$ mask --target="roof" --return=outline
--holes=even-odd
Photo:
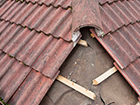
[[[0,7],[7,1],[5,0],[0,0]]]
[[[34,5],[32,2],[26,3],[28,2],[22,2],[18,1],[18,2],[10,0],[9,0],[1,7],[0,14],[1,19],[8,21],[12,23],[19,24],[24,27],[28,27],[29,29],[33,29],[37,31],[38,32],[42,32],[47,35],[51,35],[57,38],[62,38],[66,40],[66,41],[70,41],[72,40],[71,29],[72,18],[71,12],[71,8],[65,9],[64,9],[60,7],[56,8],[51,5],[49,7],[45,5],[40,5],[36,3]]]
[[[140,69],[139,64],[140,66],[140,58],[139,58],[137,59],[127,67],[124,69],[126,70],[122,70],[116,63],[114,64],[116,67],[128,82],[133,88],[136,92],[139,96],[140,94],[140,90],[139,92],[140,88],[140,85],[139,87],[140,81],[140,72],[139,74],[140,70],[139,67]]]
[[[55,7],[61,7],[65,9],[69,8],[70,6],[71,8],[72,2],[71,0],[24,0],[27,2],[37,3],[41,5],[44,4],[47,6],[50,6],[51,5]],[[23,0],[19,0],[21,1]]]
[[[83,27],[92,27],[91,31],[93,34],[98,33],[95,36],[97,39],[108,52],[116,62],[115,64],[116,66],[130,84],[136,84],[132,86],[140,96],[139,92],[140,90],[138,86],[140,86],[139,77],[139,73],[140,65],[136,68],[133,67],[133,72],[123,72],[128,70],[130,65],[134,65],[133,63],[139,58],[140,46],[139,47],[140,39],[140,24],[140,13],[140,2],[136,0],[99,0],[99,2],[96,0],[90,0],[89,2],[86,0],[23,0],[18,1],[16,0],[9,0],[2,4],[0,10],[0,48],[2,56],[0,62],[0,67],[1,68],[0,75],[5,79],[1,79],[0,81],[2,85],[0,88],[1,91],[0,94],[6,103],[7,101],[11,105],[20,105],[21,103],[24,105],[38,105],[41,100],[44,96],[58,74],[58,70],[59,68],[72,50],[81,36],[80,33],[80,29]],[[12,80],[16,83],[13,85],[10,79],[14,79]],[[10,59],[5,61],[8,63],[4,63],[4,59]],[[22,65],[24,69],[22,71]],[[10,72],[12,68],[13,72]],[[136,76],[138,78],[133,78]]]
[[[2,27],[0,31],[1,35],[0,42],[0,49],[6,53],[20,61],[45,75],[52,78],[55,74],[63,62],[69,54],[73,47],[73,43],[71,42],[67,42],[60,38],[61,39],[57,39],[50,35],[51,36],[46,36],[45,34],[36,32],[36,31],[28,29],[29,28],[24,28],[18,25],[9,23],[10,22],[1,21],[0,23],[0,27]]]
[[[115,65],[120,72],[128,82],[134,89],[139,96],[140,96],[140,77],[140,64],[139,60],[140,54],[140,13],[139,15],[140,9],[140,2],[137,0],[124,0],[120,1],[112,0],[99,0],[100,5],[100,9],[102,21],[102,25],[104,32],[104,36],[102,37],[98,37],[95,33],[93,29],[91,29],[91,31],[95,36],[97,39],[106,50],[111,56],[115,61]]]
[[[5,53],[1,51],[0,52],[0,79],[1,77],[0,84],[0,95],[4,100],[6,102],[11,105],[19,105],[23,104],[24,105],[28,105],[39,104],[42,99],[42,95],[43,97],[47,91],[52,84],[59,72],[59,70],[57,73],[52,79],[43,75],[39,72],[38,72],[30,67],[25,65],[21,62],[12,57]]]
[[[65,2],[60,2],[56,1],[56,2],[52,4],[48,4],[44,1],[46,4],[38,2],[34,3],[34,1],[31,2],[21,1],[16,2],[16,0],[9,0],[5,3],[4,3],[0,9],[0,55],[1,59],[0,60],[0,79],[1,77],[0,84],[0,97],[2,97],[5,102],[11,105],[38,105],[51,86],[54,81],[59,73],[59,69],[62,64],[72,50],[79,39],[80,35],[72,42],[71,28],[72,18],[70,5]]]

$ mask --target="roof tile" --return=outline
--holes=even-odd
[[[13,105],[39,105],[39,104],[52,84],[58,74],[58,72],[54,78],[52,79],[48,78],[44,76],[40,73],[35,71],[36,70],[31,70],[31,71],[27,77],[15,93],[8,102],[8,104]]]
[[[140,3],[139,0],[134,0],[133,3],[134,3],[136,8],[140,7]]]
[[[106,3],[110,4],[119,0],[99,0],[99,2],[102,6],[103,5]]]
[[[129,0],[129,1],[124,0],[124,1],[113,2],[112,4],[105,3],[105,4],[100,6],[101,17],[103,22],[102,21],[103,25],[103,29],[105,33],[106,34],[110,32],[113,32],[124,26],[125,26],[129,24],[135,23],[136,21],[140,21],[140,13],[139,15],[140,8],[139,10],[138,6],[135,5],[134,1]]]
[[[41,5],[41,4],[45,4],[46,6],[50,6],[51,5],[55,7],[59,7],[59,6],[66,9],[72,6],[71,5],[72,0],[24,0],[27,2],[37,3]],[[23,0],[19,0],[21,1]]]
[[[0,90],[0,95],[4,100],[5,102],[9,102],[8,101],[14,93],[22,83],[28,74],[31,70],[29,67],[25,66],[20,62],[16,60],[15,59],[8,56],[7,54],[1,53],[0,56],[0,88],[1,92]]]
[[[140,28],[137,24],[139,24],[139,22],[134,23],[136,24],[131,24],[127,26],[123,27],[116,31],[110,34],[108,34],[103,38],[101,38],[97,37],[97,38],[105,48],[118,64],[121,68],[122,69],[124,69],[126,67],[132,62],[140,56],[140,44],[139,40],[140,36],[140,32],[139,34],[138,32]],[[135,28],[136,27],[138,28]]]
[[[123,70],[121,69],[120,68],[115,62],[115,65],[120,72],[132,87],[140,97],[140,58],[137,59],[133,62],[127,67]]]
[[[0,96],[3,98],[4,102],[5,102],[11,105],[38,105],[50,87],[57,76],[59,72],[58,70],[57,72],[53,78],[48,78],[40,73],[23,64],[23,63],[16,60],[17,59],[12,58],[7,54],[6,54],[1,51],[0,52],[0,91]]]
[[[43,0],[37,1],[31,0],[31,2],[26,1],[22,2],[13,0],[8,0],[0,9],[0,40],[0,79],[1,77],[0,84],[0,95],[4,100],[6,102],[11,105],[38,105],[56,78],[59,72],[58,70],[66,58],[74,47],[74,43],[77,43],[72,41],[71,29],[72,25],[72,17],[71,6],[71,0],[53,0],[47,1]]]
[[[72,17],[71,13],[71,9],[69,9],[65,10],[60,7],[58,8],[51,7],[53,6],[48,7],[44,5],[33,4],[31,3],[27,4],[26,2],[20,3],[22,2],[17,2],[9,0],[5,5],[0,8],[0,18],[7,21],[17,23],[15,24],[20,24],[25,27],[26,26],[31,29],[35,29],[36,31],[40,32],[40,31],[48,35],[49,34],[50,34],[57,38],[62,38],[66,40],[66,41],[70,41],[72,40],[71,31]]]
[[[7,22],[2,21],[0,24],[2,25],[6,24],[4,29],[5,30],[1,30],[0,45],[0,49],[14,57],[20,61],[40,72],[49,77],[53,77],[61,65],[63,61],[64,61],[71,51],[73,47],[73,42],[67,42],[62,39],[57,39],[50,35],[51,36],[46,36],[45,34],[36,32],[37,31],[32,31],[27,28],[24,28],[15,24],[12,24],[8,22],[10,24],[7,24]]]
[[[6,0],[0,0],[0,7],[6,2],[8,1]]]
[[[104,33],[105,31],[104,37],[99,37],[95,35],[95,36],[97,39],[112,57],[115,61],[115,65],[123,76],[127,80],[137,93],[140,96],[140,71],[140,58],[139,60],[140,54],[140,9],[140,1],[138,0],[99,0],[100,6],[101,15],[103,27]],[[91,31],[94,35],[95,34],[94,30],[91,29]]]
[[[121,73],[131,85],[140,96],[139,85],[140,81],[139,77],[140,71],[139,67],[140,63],[139,57],[140,57],[140,13],[140,2],[137,0],[99,0],[100,5],[95,5],[99,3],[95,0],[91,1],[94,5],[92,9],[84,7],[84,11],[78,15],[78,9],[81,10],[81,6],[85,5],[89,5],[86,0],[81,1],[74,0],[73,11],[76,15],[72,15],[71,4],[72,0],[26,0],[22,1],[8,0],[0,9],[0,17],[2,21],[0,21],[0,50],[4,51],[7,55],[0,51],[0,66],[1,70],[0,77],[0,90],[2,90],[0,93],[6,102],[15,105],[23,104],[28,105],[37,105],[41,100],[56,77],[60,66],[69,54],[73,48],[72,35],[72,18],[77,21],[74,24],[80,23],[77,25],[75,25],[74,29],[84,26],[92,25],[94,28],[96,26],[100,29],[102,29],[100,22],[102,22],[103,29],[106,35],[103,38],[95,36],[104,47],[114,59],[116,62],[116,64]],[[12,77],[15,85],[9,82]],[[92,14],[87,15],[87,11],[90,11]],[[76,5],[77,1],[80,4]],[[95,17],[94,21],[91,20]],[[83,17],[84,15],[89,17]],[[8,75],[8,78],[4,77]],[[93,33],[95,31],[91,30]],[[15,58],[11,58],[11,56]],[[22,63],[18,62],[21,61]]]

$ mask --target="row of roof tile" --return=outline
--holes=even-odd
[[[4,3],[8,0],[0,0],[0,8]]]
[[[65,9],[70,8],[68,7],[72,7],[72,0],[18,0],[22,2],[24,1],[28,2],[37,3],[41,5],[44,4],[47,6],[50,6],[51,5],[55,7],[61,7]],[[107,4],[105,3],[111,4],[115,2],[122,1],[126,1],[124,0],[99,0],[100,5],[102,5]],[[137,0],[136,2],[138,2]],[[135,1],[136,0],[134,0],[134,1]]]
[[[102,40],[104,40],[104,44],[105,42],[109,48],[110,46],[111,51],[114,52],[115,56],[117,56],[118,61],[121,62],[118,64],[120,64],[122,68],[126,67],[132,62],[140,56],[140,29],[139,31],[140,27],[140,22],[136,23],[132,25],[128,25],[127,27],[124,27],[118,30],[114,33],[110,34]],[[110,45],[113,44],[114,46]]]
[[[123,27],[112,33],[107,35],[103,38],[101,38],[97,37],[97,38],[102,45],[103,45],[110,55],[111,55],[121,68],[122,69],[123,69],[128,66],[128,65],[139,57],[140,57],[140,22],[136,22],[136,23],[128,25],[128,26]]]
[[[24,28],[15,24],[12,24],[8,22],[2,21],[0,23],[0,34],[1,32],[0,39],[0,49],[6,53],[10,55],[20,61],[29,66],[30,66],[36,70],[49,77],[53,77],[54,76],[61,65],[63,61],[64,61],[71,51],[73,47],[73,42],[70,43],[65,41],[62,39],[57,39],[50,35],[51,36],[46,36],[45,34],[36,32],[37,31],[32,31],[27,28]]]
[[[123,27],[116,31],[111,34],[106,35],[104,38],[100,38],[95,35],[95,36],[97,39],[102,45],[106,50],[112,57],[115,61],[117,63],[114,63],[116,67],[119,71],[132,87],[140,97],[140,22],[136,22],[136,23],[128,25],[128,26]],[[94,34],[93,30],[91,30]]]
[[[99,0],[99,3],[102,5],[107,4],[105,3],[111,4],[111,3],[119,1],[119,0]],[[122,1],[124,0],[121,0]]]
[[[121,68],[122,69],[126,67],[132,62],[140,56],[140,16],[139,12],[140,10],[140,2],[137,0],[116,0],[116,2],[112,2],[111,4],[106,3],[104,5],[100,5],[100,9],[102,21],[102,24],[105,36],[106,37],[102,38],[97,37],[98,40],[101,40],[98,42],[101,42],[103,46],[107,46],[106,48],[109,53],[115,60]],[[105,0],[103,1],[105,2]]]
[[[71,1],[73,0],[19,0],[23,2],[24,1],[28,2],[37,3],[41,5],[44,4],[47,6],[50,6],[51,5],[55,7],[61,7],[65,9],[70,8],[71,8]]]
[[[72,23],[72,14],[71,9],[69,9],[65,10],[59,7],[58,9],[56,8],[51,7],[53,6],[48,7],[44,5],[41,5],[29,3],[30,4],[25,3],[17,2],[9,0],[7,3],[0,8],[0,18],[7,21],[17,23],[15,24],[19,24],[25,27],[25,26],[31,29],[35,29],[36,31],[45,33],[46,34],[50,34],[57,38],[62,38],[66,40],[67,41],[71,41],[72,39],[72,34],[71,36],[72,30],[71,31]],[[123,1],[119,1],[111,4],[107,4],[100,6],[101,18],[102,22],[103,30],[105,34],[113,32],[120,28],[129,24],[132,24],[136,22],[136,21],[140,21],[140,15],[139,13],[140,9],[139,7],[140,5],[137,0],[132,1],[132,0],[127,1],[125,0]]]
[[[115,65],[116,67],[123,76],[128,82],[140,97],[140,58],[137,58],[134,62],[130,63],[130,65],[123,70],[115,63]]]
[[[29,1],[17,2],[14,0],[8,0],[0,9],[0,51],[0,81],[0,95],[4,100],[6,102],[11,105],[38,105],[52,84],[59,72],[58,70],[66,58],[74,47],[73,42],[71,42],[72,37],[71,36],[71,32],[72,16],[70,5],[67,0],[45,0],[32,1],[34,0]]]
[[[96,34],[95,36],[97,39],[102,45],[106,50],[112,57],[115,61],[115,63],[114,63],[116,67],[128,82],[136,92],[140,97],[140,94],[140,49],[140,5],[140,1],[138,0],[99,0],[100,4],[100,10],[101,14],[102,22],[103,29],[105,33],[104,37],[98,37]],[[93,29],[92,28],[91,31],[94,35],[95,33]]]
[[[140,7],[139,9],[140,5],[140,3],[139,5],[137,0],[132,1],[132,0],[127,1],[126,0],[122,1],[119,1],[111,4],[107,4],[100,6],[100,10],[102,21],[103,30],[105,34],[114,32],[115,31],[119,29],[124,26],[126,26],[130,24],[132,24],[136,22],[140,21],[140,13],[139,15]]]
[[[122,2],[127,0],[98,0],[100,5],[102,5],[109,4],[109,5],[113,3],[115,3],[121,1]],[[131,1],[135,1],[139,4],[140,1],[138,0],[133,0]],[[132,0],[128,0],[126,1],[130,1]]]
[[[71,41],[72,37],[71,32],[71,28],[72,20],[71,9],[69,9],[65,10],[60,7],[59,8],[55,8],[52,6],[48,7],[44,5],[41,5],[29,3],[28,4],[25,2],[21,3],[20,1],[18,2],[13,1],[9,0],[0,8],[0,18],[4,20],[8,21],[12,23],[15,22],[13,23],[19,24],[25,27],[26,26],[31,29],[34,29],[39,32],[42,32],[48,35],[49,34],[50,34],[57,38],[62,38],[68,41]]]
[[[34,70],[20,62],[15,59],[10,57],[9,55],[4,53],[1,50],[0,52],[0,95],[4,100],[7,103],[11,105],[38,105],[42,99],[44,95],[45,95],[49,88],[52,84],[54,80],[58,74],[58,72],[52,79],[48,78],[40,73]]]

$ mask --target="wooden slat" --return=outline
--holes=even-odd
[[[87,47],[88,45],[86,41],[81,39],[80,39],[78,43],[80,45]]]
[[[75,83],[69,80],[64,77],[59,75],[57,78],[57,80],[72,88],[77,91],[84,95],[93,100],[95,100],[95,96],[96,97],[94,93],[90,91]]]
[[[107,71],[95,79],[93,81],[93,85],[98,85],[99,84],[106,79],[116,72],[118,70],[114,67],[113,67]]]
[[[138,102],[137,103],[136,105],[140,105],[140,101]]]

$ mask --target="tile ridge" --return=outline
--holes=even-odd
[[[72,25],[72,32],[75,33],[79,31],[80,31],[81,28],[86,27],[90,27],[95,28],[95,30],[98,36],[102,36],[103,35],[103,31],[101,17],[100,11],[99,4],[98,0],[89,0],[91,1],[83,0],[72,0],[72,8],[73,6],[72,11],[73,9],[72,14],[73,14],[72,17],[73,20]]]

